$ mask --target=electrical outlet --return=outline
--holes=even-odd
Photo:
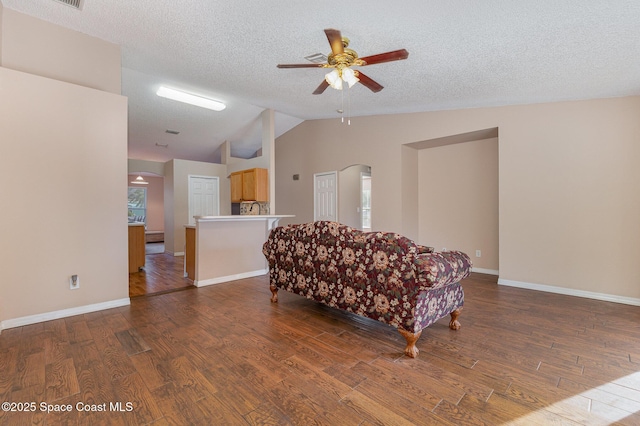
[[[482,257],[481,256],[481,250],[476,250],[476,255],[474,255],[478,258]]]
[[[69,280],[70,288],[71,290],[78,289],[80,285],[79,279],[78,275],[71,275]]]

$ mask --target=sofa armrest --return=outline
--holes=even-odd
[[[442,287],[451,284],[456,283],[469,276],[472,266],[472,262],[468,255],[459,251],[449,251],[445,252],[439,252],[420,254],[416,257],[416,263],[418,282],[421,287],[433,288]]]
[[[416,244],[416,246],[418,254],[432,253],[435,251],[434,247],[426,246],[418,244]]]

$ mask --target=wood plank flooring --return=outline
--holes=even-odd
[[[640,308],[605,302],[499,286],[493,277],[476,274],[462,282],[466,294],[460,331],[449,330],[447,318],[426,329],[417,343],[420,353],[416,360],[403,356],[404,340],[395,329],[380,323],[341,312],[280,290],[278,304],[270,304],[267,276],[132,300],[132,305],[3,331],[0,337],[0,400],[17,403],[36,402],[39,408],[31,412],[0,412],[0,424],[93,425],[143,424],[164,425],[499,425],[506,424],[543,425],[551,424],[574,425],[640,424]],[[71,405],[71,411],[44,413],[39,403]],[[105,411],[78,411],[78,403],[98,409],[104,405]]]
[[[171,254],[164,252],[160,253],[147,254],[145,257],[145,267],[137,272],[129,273],[129,296],[134,297],[165,293],[183,289],[193,287],[192,283],[184,276],[184,256],[174,256]]]

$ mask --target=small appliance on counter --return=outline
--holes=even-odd
[[[269,209],[270,211],[269,202],[248,201],[244,201],[239,204],[240,208],[239,215],[270,215]],[[232,206],[232,215],[233,213],[233,204]]]

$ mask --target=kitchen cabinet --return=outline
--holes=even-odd
[[[242,201],[243,195],[243,175],[242,177],[243,171],[238,171],[240,172],[235,172],[230,175],[231,195],[231,202],[237,203]]]
[[[195,264],[196,242],[196,230],[194,226],[187,226],[185,240],[186,240],[185,247],[185,255],[184,259],[185,271],[187,278],[191,280],[195,280]]]
[[[236,203],[243,201],[252,201],[267,202],[269,198],[268,193],[268,169],[255,168],[235,172],[230,174],[231,194],[231,202]]]
[[[144,223],[132,223],[128,225],[128,243],[129,273],[137,272],[145,266],[145,227]]]

